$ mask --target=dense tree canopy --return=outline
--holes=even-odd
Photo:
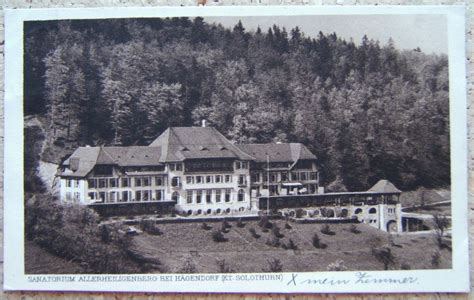
[[[170,19],[134,19],[28,22],[25,28],[25,113],[49,116],[48,146],[57,148],[59,158],[78,145],[119,144],[147,144],[169,126],[189,126],[199,124],[203,118],[234,142],[300,142],[306,144],[318,157],[323,183],[340,182],[350,190],[366,189],[380,178],[387,178],[405,190],[419,186],[444,186],[450,183],[448,96],[448,61],[445,55],[427,55],[418,50],[398,50],[391,39],[384,46],[364,35],[360,45],[341,39],[334,33],[328,35],[321,32],[316,38],[308,37],[296,26],[289,31],[276,25],[265,32],[259,28],[254,32],[246,30],[240,22],[231,29],[207,23],[201,18],[174,18]]]

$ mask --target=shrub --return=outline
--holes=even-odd
[[[278,226],[274,225],[271,230],[272,231],[272,235],[273,235],[278,238],[283,238],[284,236],[285,235],[281,234],[280,229]]]
[[[432,255],[431,260],[431,264],[433,268],[438,268],[440,266],[441,262],[441,255],[439,251],[435,251]]]
[[[380,262],[384,264],[384,270],[387,270],[395,264],[395,258],[392,253],[390,248],[386,247],[379,247],[377,248],[372,248],[371,253],[372,251],[372,255]]]
[[[273,247],[279,247],[281,243],[280,244],[280,239],[277,237],[273,235],[269,237],[266,242],[266,245]]]
[[[30,238],[49,252],[63,258],[80,263],[86,273],[132,273],[140,271],[139,264],[128,254],[130,247],[130,237],[122,235],[116,225],[108,225],[98,226],[99,218],[96,212],[86,206],[78,205],[61,205],[57,199],[48,194],[37,194],[32,201],[28,201],[25,209],[27,226],[26,231]]]
[[[228,229],[232,228],[232,224],[231,226],[227,221],[227,220],[224,219],[222,223],[222,227],[226,227],[224,228]]]
[[[298,218],[302,218],[304,214],[304,210],[301,208],[297,208],[299,209],[296,209],[295,213],[295,217]]]
[[[322,233],[326,235],[335,235],[335,232],[331,231],[329,224],[326,224],[322,227],[321,232]]]
[[[446,216],[437,214],[434,214],[432,222],[433,222],[434,234],[436,240],[440,249],[441,249],[446,246],[443,244],[444,231],[448,228],[449,224],[449,220]]]
[[[239,218],[237,223],[236,226],[240,228],[246,227],[245,226],[246,224],[242,222],[242,220],[243,219]]]
[[[280,260],[276,258],[272,258],[274,259],[267,260],[268,266],[268,268],[264,269],[261,270],[264,272],[282,272],[283,270],[283,266]]]
[[[212,234],[212,238],[214,242],[226,242],[228,239],[224,237],[224,236],[221,231],[214,231]]]
[[[261,237],[256,231],[255,228],[251,227],[250,229],[249,227],[249,231],[253,237],[257,239]]]
[[[327,267],[327,271],[346,271],[348,270],[347,266],[346,266],[344,261],[339,259],[332,263],[330,263]]]
[[[179,273],[198,273],[195,265],[189,257],[184,263],[182,267],[178,272]]]
[[[212,226],[209,225],[205,222],[203,222],[201,226],[201,228],[205,230],[209,230],[212,229]]]
[[[327,245],[324,243],[322,243],[317,233],[314,233],[313,237],[312,238],[312,243],[314,247],[319,249],[323,249],[327,248]]]
[[[268,216],[264,215],[263,214],[260,218],[258,225],[262,228],[265,229],[271,229],[273,226],[273,224],[269,221]]]
[[[400,269],[403,270],[411,270],[411,266],[407,263],[403,263],[400,265]]]
[[[350,227],[349,231],[355,234],[357,234],[361,233],[361,232],[355,224],[352,224]]]
[[[152,220],[142,219],[139,224],[141,229],[145,232],[151,235],[160,235],[162,234],[161,230],[157,227],[155,222]]]
[[[290,238],[288,242],[288,244],[284,245],[284,247],[282,248],[292,250],[297,250],[298,248],[296,244],[295,244],[291,238]]]
[[[216,262],[216,264],[218,268],[218,272],[221,273],[230,273],[234,272],[234,271],[225,260],[226,259],[217,259]]]
[[[225,220],[224,220],[221,225],[221,232],[225,233],[229,232],[229,228],[233,227]]]

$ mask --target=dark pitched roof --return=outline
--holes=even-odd
[[[245,152],[254,157],[256,162],[267,162],[267,155],[270,162],[295,162],[299,160],[305,159],[309,159],[311,160],[316,159],[315,155],[311,153],[307,147],[299,143],[281,143],[277,144],[243,144],[237,145],[241,150]]]
[[[130,166],[155,166],[160,164],[161,147],[138,146],[120,147],[116,146],[108,147],[104,147],[79,147],[63,164],[63,165],[76,170],[71,170],[59,173],[58,175],[67,176],[84,177],[93,169],[95,165],[107,165]],[[75,168],[72,168],[73,167],[71,162],[74,162]]]
[[[149,145],[153,147],[160,146],[162,150],[161,162],[182,161],[186,159],[213,158],[232,158],[244,160],[253,160],[253,157],[244,152],[233,144],[213,127],[170,127]]]
[[[121,166],[152,166],[161,164],[160,159],[162,150],[161,147],[137,146],[119,147],[121,146],[112,146],[110,147],[103,147],[103,151],[107,153],[112,157],[114,164]],[[97,161],[98,165],[99,164],[104,162]]]
[[[383,179],[381,180],[380,180],[373,186],[367,191],[371,192],[390,193],[401,193],[402,191],[395,187],[390,181]]]
[[[71,158],[75,158],[77,162],[77,169],[74,171],[62,172],[57,175],[70,176],[84,177],[93,169],[96,164],[100,149],[99,147],[78,147],[68,159],[63,162],[63,166],[64,165],[69,167]]]

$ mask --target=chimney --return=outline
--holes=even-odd
[[[206,121],[204,118],[202,121],[202,127],[206,127]]]

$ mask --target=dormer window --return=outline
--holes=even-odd
[[[207,147],[201,146],[200,149],[202,151],[208,151],[209,149]]]
[[[223,151],[228,150],[226,147],[222,146],[221,145],[220,150]]]
[[[180,151],[189,151],[189,149],[188,148],[183,146],[183,147],[180,148]]]
[[[247,169],[248,167],[247,162],[243,161],[236,161],[236,169]]]

